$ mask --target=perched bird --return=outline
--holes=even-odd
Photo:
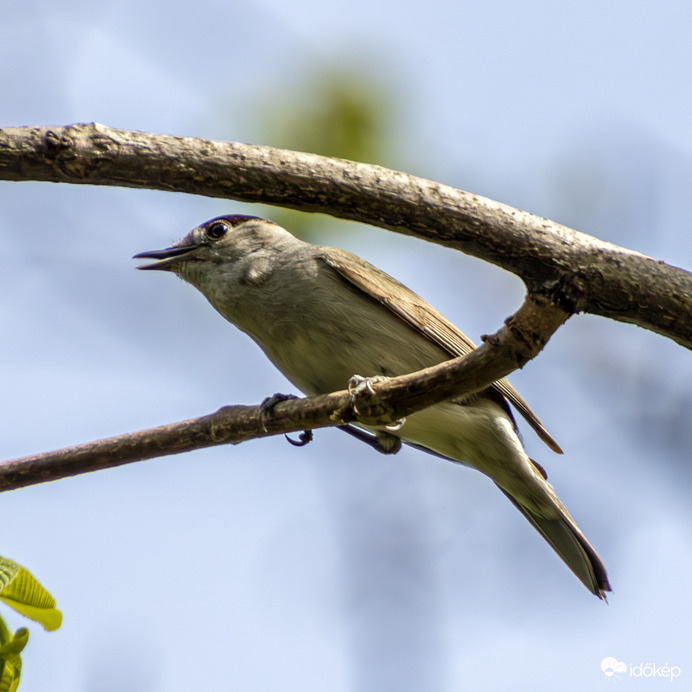
[[[220,216],[201,225],[171,247],[134,256],[157,260],[137,268],[172,271],[201,291],[223,317],[249,335],[292,383],[309,396],[341,390],[355,373],[370,376],[395,376],[410,373],[471,352],[475,344],[431,306],[393,278],[358,257],[340,249],[313,245],[298,239],[274,222],[250,216]],[[601,599],[611,589],[603,563],[558,498],[539,466],[529,459],[520,440],[508,402],[512,404],[551,449],[562,451],[525,402],[504,378],[481,392],[438,404],[408,416],[395,434],[405,443],[474,468],[489,476],[548,542],[586,588]]]

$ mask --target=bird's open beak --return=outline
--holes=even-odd
[[[158,261],[137,266],[136,269],[147,270],[169,270],[186,255],[196,249],[198,245],[183,245],[181,246],[174,246],[160,250],[142,252],[133,256],[133,259],[142,258],[150,258]]]

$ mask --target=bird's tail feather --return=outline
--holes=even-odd
[[[517,508],[539,532],[580,581],[594,594],[607,602],[605,591],[611,591],[606,569],[601,559],[561,504],[556,505],[560,515],[556,518],[547,518],[538,514],[521,504],[509,493],[498,485],[502,491]]]

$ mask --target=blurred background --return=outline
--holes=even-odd
[[[337,431],[319,431],[313,444],[297,450],[280,437],[142,463],[4,494],[1,553],[27,567],[56,597],[65,625],[53,634],[32,625],[20,690],[171,692],[186,690],[598,690],[613,682],[600,668],[606,656],[627,664],[620,689],[682,689],[692,672],[690,641],[692,549],[691,356],[672,342],[632,326],[577,315],[556,334],[540,357],[510,378],[566,451],[555,457],[520,420],[529,453],[547,468],[551,482],[609,568],[614,591],[607,606],[589,594],[491,483],[478,473],[410,450],[385,458]],[[0,35],[0,126],[98,121],[113,127],[282,146],[383,164],[505,202],[677,265],[692,267],[688,208],[692,177],[692,5],[687,2],[537,2],[327,3],[310,0],[99,2],[27,0],[4,7]],[[496,268],[429,243],[342,221],[221,200],[151,191],[30,183],[1,183],[0,188],[0,459],[12,458],[205,414],[227,403],[255,403],[290,386],[249,340],[221,319],[195,290],[167,274],[133,272],[132,254],[167,245],[207,218],[226,213],[264,214],[317,242],[345,247],[381,267],[421,294],[472,337],[495,331],[523,300],[522,282]],[[681,678],[644,677],[647,665],[680,667]],[[2,614],[13,630],[27,622],[6,608]]]

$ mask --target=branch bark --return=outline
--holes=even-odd
[[[586,312],[640,325],[692,349],[692,274],[686,271],[491,200],[430,181],[381,167],[266,147],[118,130],[95,124],[81,124],[64,127],[24,127],[0,129],[0,180],[33,180],[160,189],[278,205],[355,220],[426,239],[484,259],[520,276],[532,294],[543,296],[569,313]]]
[[[221,444],[235,444],[254,438],[356,422],[374,425],[391,423],[416,411],[443,400],[478,391],[523,365],[540,352],[550,337],[570,316],[563,309],[541,298],[527,296],[521,307],[496,334],[484,338],[484,343],[470,354],[415,373],[373,384],[374,396],[364,392],[355,399],[346,391],[278,403],[268,415],[262,416],[260,406],[226,406],[211,415],[0,463],[0,492],[129,463]]]

